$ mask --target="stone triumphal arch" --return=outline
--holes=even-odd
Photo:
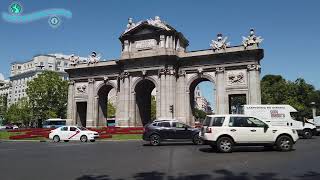
[[[231,113],[231,101],[233,96],[241,96],[245,98],[246,104],[261,104],[260,89],[260,61],[263,57],[263,50],[258,47],[262,39],[256,36],[252,28],[248,37],[243,37],[243,45],[235,46],[230,46],[226,38],[219,33],[216,40],[212,40],[210,49],[191,51],[186,50],[189,43],[183,34],[159,19],[159,17],[135,23],[130,19],[126,29],[120,37],[122,49],[121,58],[114,60],[100,61],[95,52],[85,61],[81,61],[75,56],[69,57],[73,64],[70,68],[66,70],[69,75],[70,80],[68,94],[68,124],[75,124],[90,127],[106,126],[108,93],[113,89],[116,93],[116,126],[141,126],[150,121],[151,91],[155,92],[156,104],[156,117],[160,119],[169,119],[173,118],[189,124],[194,124],[192,108],[193,91],[198,83],[204,81],[209,81],[215,84],[215,114]]]

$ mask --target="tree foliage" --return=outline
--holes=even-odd
[[[17,103],[13,104],[10,106],[5,114],[5,124],[9,123],[22,124],[27,126],[28,124],[29,126],[32,121],[32,111],[29,105],[28,99],[24,98],[20,100]]]
[[[5,113],[7,109],[7,96],[3,95],[4,96],[0,96],[0,117],[2,117]]]
[[[53,118],[57,117],[64,118],[66,117],[67,97],[68,91],[68,85],[67,81],[63,80],[59,74],[55,72],[51,71],[46,71],[38,75],[39,76],[34,79],[28,83],[27,94],[29,99],[30,105],[33,110],[33,115],[36,120],[44,120],[49,118]]]
[[[294,81],[289,81],[285,80],[282,76],[278,75],[267,75],[262,78],[261,84],[262,104],[288,104],[296,108],[298,112],[297,117],[298,120],[302,120],[304,117],[308,118],[312,118],[311,102],[316,102],[316,107],[319,112],[320,108],[320,91],[315,89],[313,85],[306,83],[305,79],[299,78]]]
[[[107,107],[107,114],[108,118],[112,118],[115,117],[116,109],[111,102],[108,102]]]
[[[197,120],[201,120],[205,119],[206,115],[207,115],[205,111],[195,108],[194,111],[194,116],[196,119]]]
[[[156,118],[156,100],[155,96],[151,96],[151,120],[155,120]]]

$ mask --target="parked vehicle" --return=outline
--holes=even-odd
[[[6,128],[4,129],[11,129],[16,130],[14,129],[18,129],[20,128],[16,125],[12,124],[5,125]]]
[[[313,124],[307,121],[300,121],[296,120],[294,116],[297,111],[296,109],[289,105],[244,105],[244,114],[250,116],[254,116],[274,126],[283,126],[290,127],[293,129],[297,130],[298,134],[299,135],[307,139],[313,138],[311,137],[316,134],[316,126]]]
[[[52,139],[54,142],[58,142],[62,140],[66,142],[67,142],[70,140],[79,140],[82,142],[87,142],[88,140],[92,142],[94,142],[99,136],[98,132],[89,130],[83,127],[71,126],[63,126],[51,131],[49,135],[49,139]]]
[[[214,148],[217,148],[218,151],[227,153],[233,151],[234,146],[238,145],[257,146],[264,146],[270,148],[276,146],[278,150],[283,151],[289,151],[292,149],[293,145],[299,138],[296,130],[287,127],[273,126],[266,123],[254,117],[243,115],[207,115],[206,119],[203,124],[200,135],[204,142]]]
[[[63,126],[67,125],[66,124],[66,120],[65,119],[55,118],[53,119],[49,119],[43,122],[43,126],[41,127],[46,128],[57,128]]]
[[[308,120],[309,122],[314,124],[316,127],[316,131],[317,131],[316,135],[320,135],[320,116],[316,116],[316,117],[313,118],[315,119],[310,119]]]
[[[196,128],[193,128],[187,125],[176,120],[157,120],[152,123],[145,125],[144,130],[143,136],[143,140],[148,141],[149,141],[151,145],[155,146],[160,145],[161,142],[166,141],[192,141],[194,144],[199,145],[203,143],[199,136],[200,129]]]

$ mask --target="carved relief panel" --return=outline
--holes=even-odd
[[[86,83],[76,83],[75,87],[76,89],[76,95],[86,95],[88,90],[88,84]]]
[[[226,72],[226,78],[227,86],[232,87],[242,86],[246,86],[247,84],[247,71],[245,70],[230,70]]]

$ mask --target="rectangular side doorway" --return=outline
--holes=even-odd
[[[76,120],[76,124],[83,127],[86,127],[87,111],[87,102],[78,102],[76,103],[77,111]]]
[[[246,94],[232,94],[230,95],[229,96],[229,114],[243,114],[244,112],[243,105],[247,104],[246,101]]]

